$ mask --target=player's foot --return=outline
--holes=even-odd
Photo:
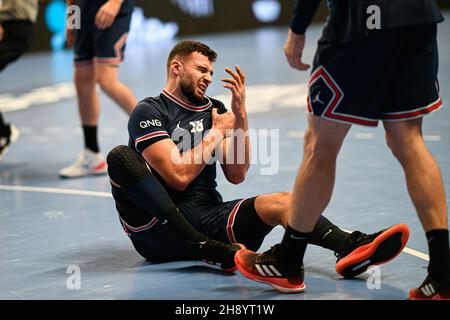
[[[61,178],[77,178],[86,176],[91,175],[102,175],[107,173],[107,164],[102,154],[100,153],[96,153],[85,148],[81,153],[76,161],[71,165],[60,170],[59,174]]]
[[[240,250],[246,249],[244,245],[236,243],[232,244],[229,244],[214,240],[208,239],[200,244],[199,250],[197,254],[199,259],[207,263],[212,265],[216,265],[220,266],[223,271],[231,273],[235,272],[237,269],[234,258],[235,254]]]
[[[448,275],[440,281],[435,281],[431,279],[429,274],[424,281],[418,288],[414,288],[410,290],[409,295],[409,300],[450,300],[450,275]]]
[[[283,293],[300,293],[304,291],[305,287],[303,282],[304,276],[304,272],[303,265],[299,266],[298,270],[294,273],[286,273],[277,260],[279,245],[276,245],[266,252],[259,254],[249,250],[242,250],[237,252],[235,256],[235,260],[237,267],[242,274],[248,278],[256,281],[268,284]]]
[[[401,253],[407,242],[409,237],[409,227],[405,224],[398,224],[389,228],[373,234],[366,234],[356,231],[351,234],[343,247],[334,254],[338,259],[336,265],[336,272],[346,278],[352,278],[366,271],[369,267],[387,262],[391,260]]]
[[[1,162],[8,149],[11,145],[13,143],[18,139],[19,135],[19,131],[14,125],[10,124],[5,127],[4,133],[0,134],[0,162]]]

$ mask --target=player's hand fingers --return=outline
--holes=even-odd
[[[238,96],[239,94],[236,89],[235,86],[228,84],[224,85],[223,87],[228,89],[232,91],[232,93],[234,96]]]
[[[237,73],[238,73],[241,80],[241,83],[244,84],[245,84],[246,75],[245,77],[245,75],[239,66],[234,67],[236,68]]]
[[[107,15],[106,19],[105,20],[104,28],[108,28],[112,26],[114,21],[114,17],[111,15]]]
[[[97,13],[95,21],[95,25],[98,29],[102,29],[103,19],[103,15],[101,11]]]
[[[237,80],[229,78],[222,78],[221,81],[224,82],[228,83],[234,86],[238,87],[239,85]]]
[[[225,71],[230,74],[233,78],[234,79],[235,79],[238,85],[242,85],[241,79],[240,78],[238,74],[233,71],[233,70],[229,68],[225,68]]]
[[[212,108],[212,119],[214,120],[218,115],[218,113],[217,108]]]

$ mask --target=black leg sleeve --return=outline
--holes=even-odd
[[[108,172],[113,183],[119,185],[126,195],[129,200],[139,208],[150,215],[156,217],[160,220],[167,220],[167,226],[187,241],[196,243],[207,240],[206,236],[196,231],[180,212],[173,202],[165,189],[155,176],[154,177],[143,159],[130,148],[126,146],[118,146],[111,151],[107,156],[108,168]]]

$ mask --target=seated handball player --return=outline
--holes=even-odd
[[[207,88],[211,84],[216,53],[203,43],[183,40],[173,48],[168,57],[166,86],[159,96],[142,100],[131,114],[128,126],[129,136],[129,146],[118,146],[108,154],[107,159],[113,194],[121,223],[137,251],[147,260],[157,262],[201,259],[221,265],[222,270],[235,271],[234,254],[244,246],[252,250],[258,250],[267,234],[277,225],[286,226],[291,193],[283,192],[224,202],[216,187],[216,159],[220,162],[225,176],[230,183],[237,184],[244,180],[249,166],[249,136],[239,139],[238,133],[246,133],[248,127],[245,103],[245,76],[238,66],[235,70],[225,69],[231,77],[221,79],[232,93],[231,112],[219,101],[205,96]],[[357,276],[373,265],[389,261],[401,252],[409,236],[407,225],[399,224],[371,235],[358,232],[346,233],[324,217],[320,217],[309,242],[334,251],[337,258],[336,271],[345,277]],[[238,149],[245,155],[244,161],[237,161],[236,156]],[[269,274],[278,272],[265,266],[263,272]]]

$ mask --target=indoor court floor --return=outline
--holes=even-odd
[[[409,289],[420,284],[425,277],[428,256],[426,239],[407,193],[401,168],[386,146],[382,125],[375,129],[358,126],[352,128],[339,156],[336,185],[332,200],[324,215],[343,229],[374,232],[397,223],[407,223],[411,232],[407,248],[395,259],[352,280],[344,280],[336,274],[334,253],[318,247],[309,246],[305,255],[306,289],[304,294],[282,295],[267,285],[251,281],[240,274],[226,275],[201,262],[148,263],[136,253],[119,223],[107,176],[62,181],[57,172],[74,161],[83,146],[73,82],[72,51],[62,52],[29,54],[0,74],[0,109],[4,110],[5,121],[16,124],[20,131],[20,138],[10,149],[0,166],[0,299],[150,299],[173,300],[280,300],[338,299],[402,300],[407,298]],[[229,185],[222,174],[218,175],[219,189],[225,200],[249,197],[260,194],[291,190],[302,155],[302,139],[306,124],[306,92],[308,75],[289,68],[282,52],[287,28],[267,28],[256,30],[207,36],[188,37],[206,43],[219,53],[213,82],[207,94],[228,101],[231,95],[220,85],[220,78],[226,75],[224,67],[239,65],[247,74],[247,100],[250,127],[256,132],[252,139],[255,164],[251,168],[246,181],[240,185]],[[164,87],[166,57],[177,39],[171,42],[129,43],[119,76],[139,98],[158,95]],[[447,104],[450,99],[450,14],[446,13],[446,22],[439,25],[441,95],[445,106],[425,118],[424,133],[427,144],[440,164],[448,195],[450,192],[450,111]],[[118,144],[127,144],[127,116],[102,93],[101,97],[100,144],[104,154]],[[321,28],[315,24],[307,34],[305,60],[311,63]],[[259,251],[263,252],[282,239],[283,229],[277,226],[269,235]],[[74,286],[73,275],[79,275],[80,287]]]

